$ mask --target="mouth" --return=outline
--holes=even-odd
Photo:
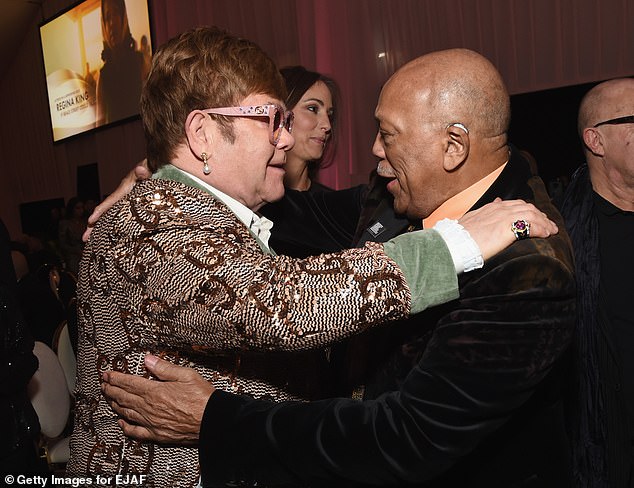
[[[309,139],[311,140],[311,141],[322,146],[324,146],[325,145],[327,140],[324,138],[313,137]]]
[[[396,177],[396,175],[394,171],[389,165],[383,164],[385,160],[381,160],[377,165],[376,171],[378,176],[384,177],[385,178],[392,179]]]
[[[376,172],[379,177],[389,180],[386,184],[386,188],[391,194],[395,195],[398,184],[398,181],[395,173],[391,166],[385,164],[385,160],[380,160],[377,165]]]
[[[280,161],[272,161],[268,164],[268,168],[273,169],[279,170],[283,172],[285,172],[285,170],[284,166],[286,162],[286,160],[284,159]]]
[[[397,194],[398,181],[396,178],[392,178],[386,185],[386,189],[393,195]]]

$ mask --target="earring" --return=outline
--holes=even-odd
[[[208,156],[205,151],[200,154],[203,161],[204,166],[203,167],[203,172],[205,175],[209,175],[211,171],[209,166],[208,163]]]

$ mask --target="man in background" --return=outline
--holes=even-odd
[[[578,127],[587,163],[577,170],[567,190],[561,208],[575,250],[578,293],[578,319],[574,345],[575,383],[570,405],[575,484],[580,487],[630,487],[634,481],[632,474],[634,437],[634,319],[632,311],[634,264],[632,257],[634,244],[634,78],[609,80],[592,88],[583,99],[579,107]]]

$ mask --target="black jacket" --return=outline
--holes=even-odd
[[[344,398],[305,403],[274,404],[216,391],[209,401],[201,429],[200,458],[204,486],[224,486],[229,482],[263,485],[290,483],[329,486],[431,486],[454,487],[569,486],[568,461],[561,400],[561,366],[574,326],[575,291],[571,246],[559,214],[551,203],[540,179],[532,176],[527,163],[515,152],[509,164],[475,208],[498,197],[530,199],[560,225],[560,233],[552,238],[520,240],[486,263],[483,269],[460,276],[461,298],[413,317],[399,327],[390,326],[372,340],[372,365],[366,372],[366,400],[362,402]]]

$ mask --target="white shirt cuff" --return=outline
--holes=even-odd
[[[433,228],[441,235],[448,247],[454,263],[457,275],[463,272],[467,272],[484,267],[484,263],[479,246],[470,235],[457,220],[443,219],[436,223]]]

